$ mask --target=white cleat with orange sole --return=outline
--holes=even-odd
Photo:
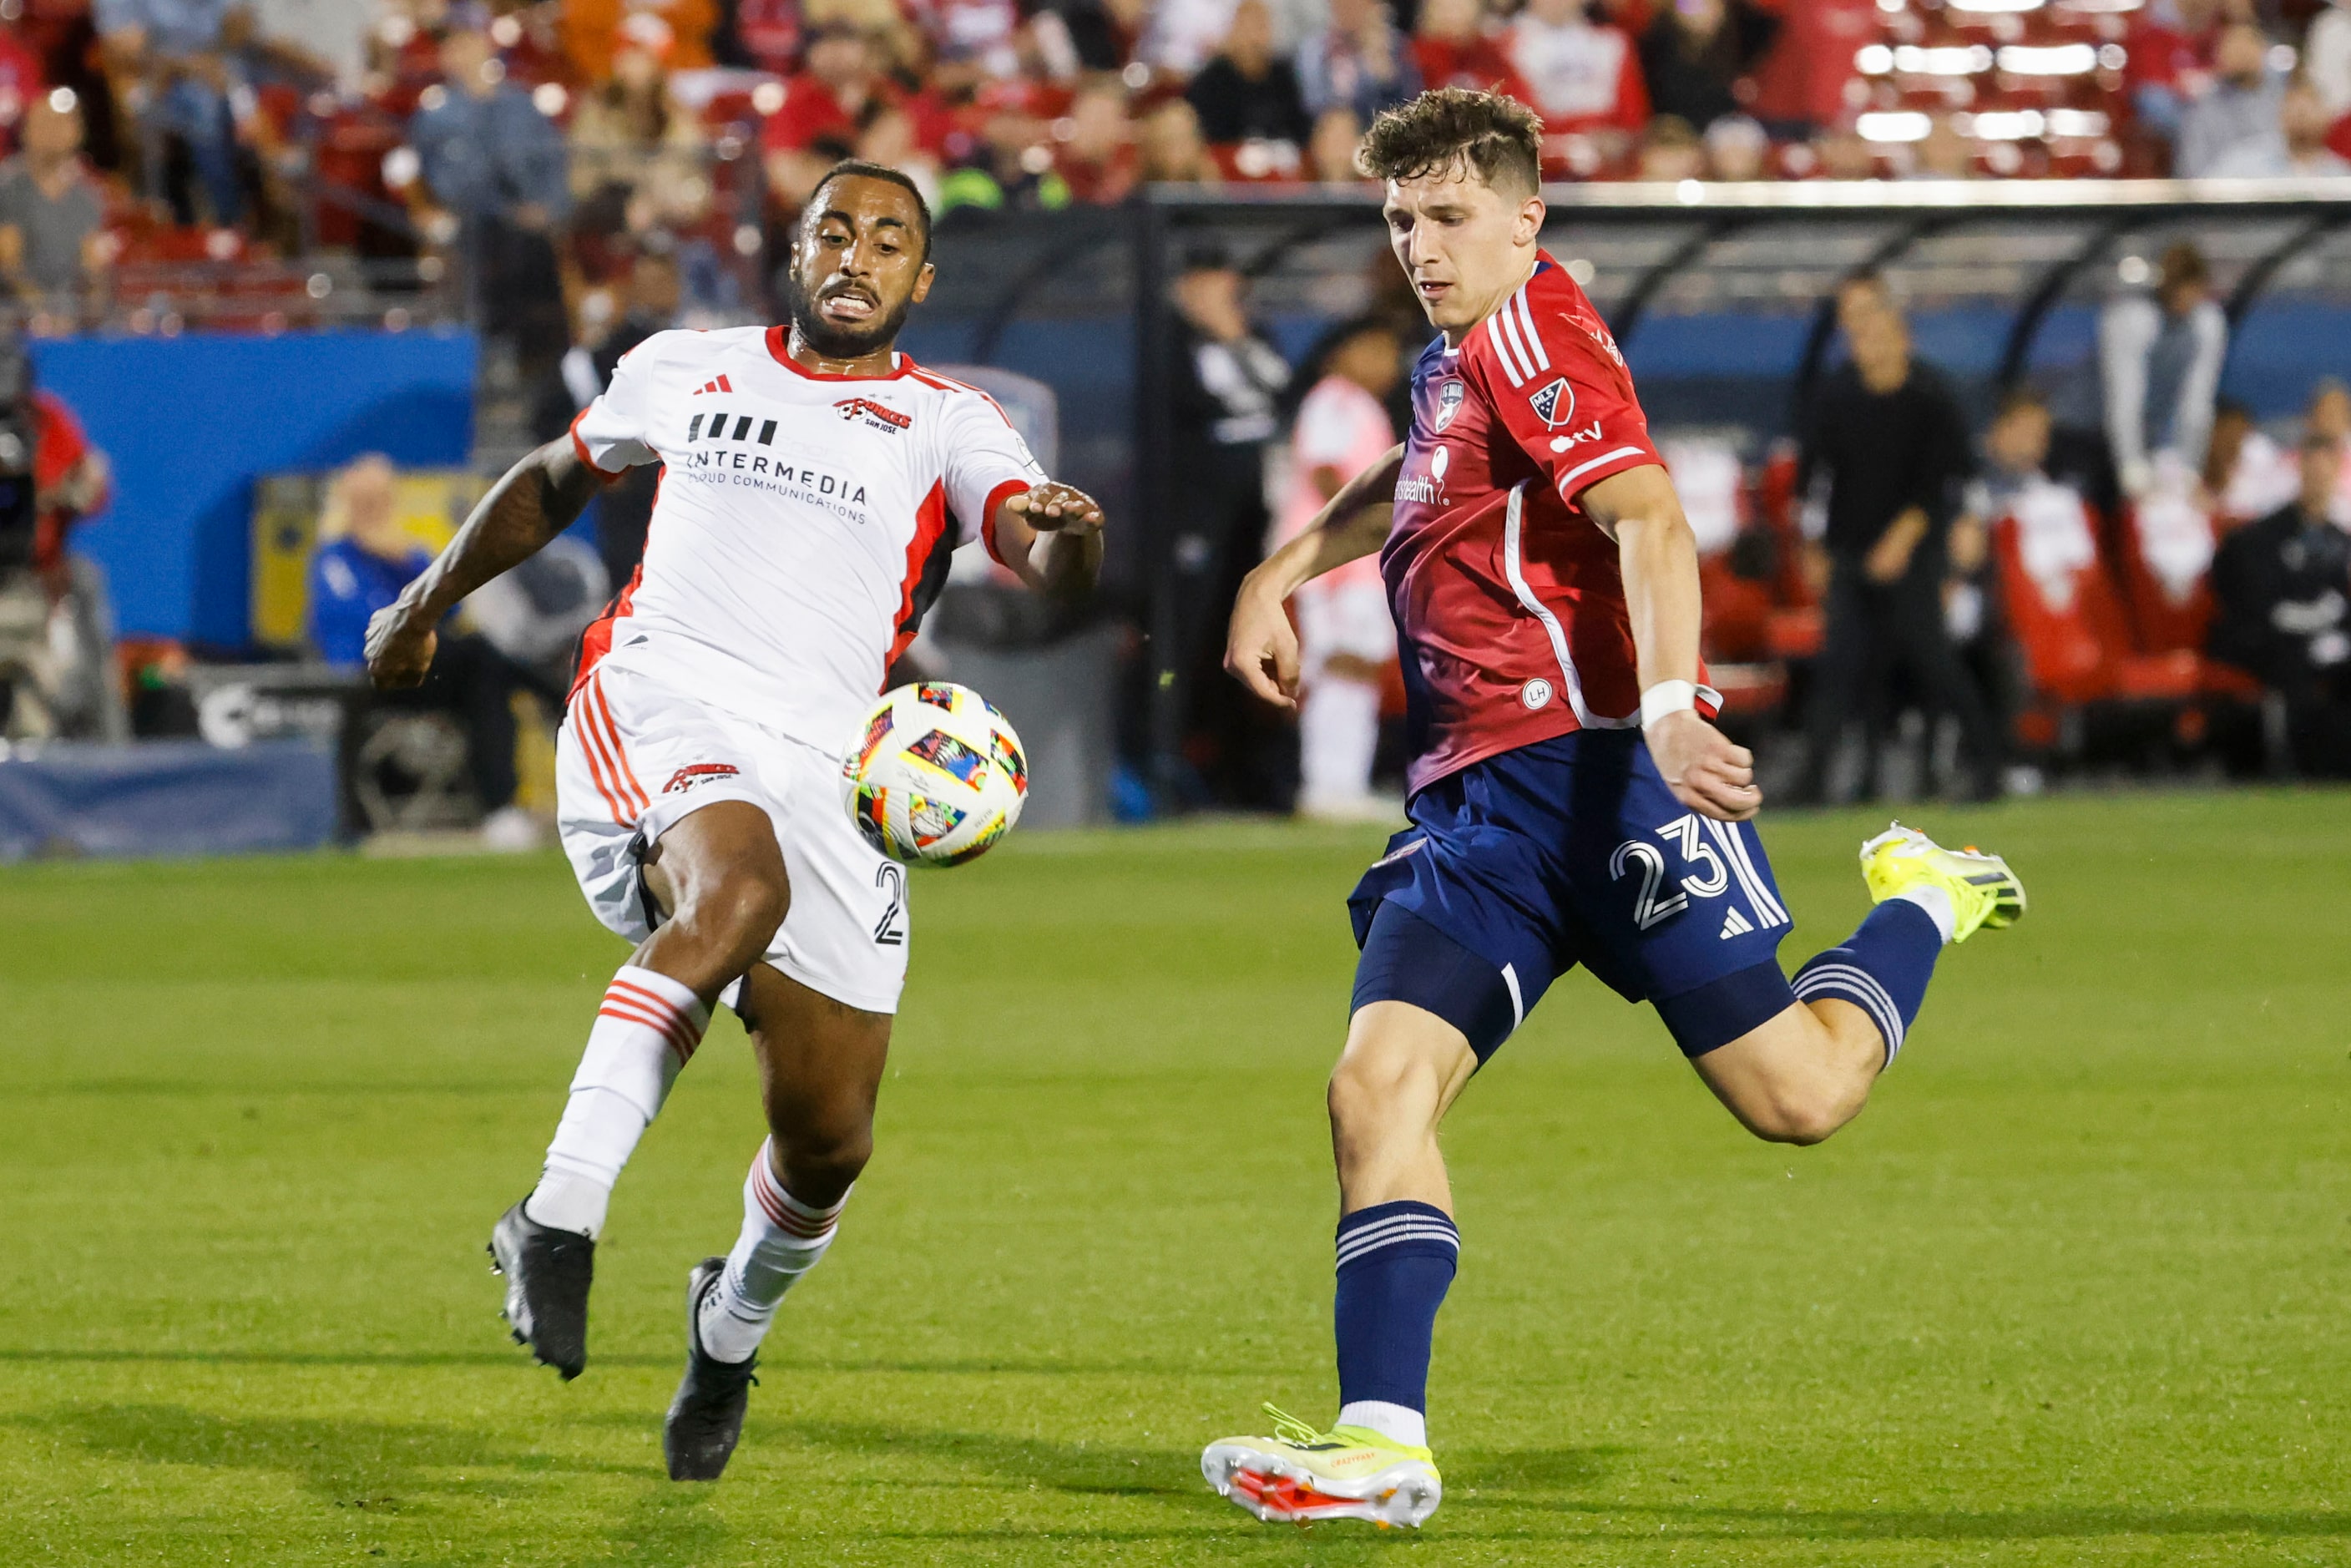
[[[1264,1521],[1306,1523],[1325,1520],[1363,1520],[1383,1528],[1421,1526],[1442,1500],[1441,1479],[1428,1449],[1405,1447],[1365,1428],[1343,1426],[1324,1434],[1268,1405],[1278,1436],[1229,1437],[1208,1445],[1202,1457],[1203,1476],[1218,1493]]]

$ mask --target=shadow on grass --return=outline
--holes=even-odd
[[[214,1350],[0,1349],[0,1364],[136,1364],[411,1368],[488,1366],[538,1369],[527,1352],[517,1347],[506,1350],[426,1352],[277,1352],[232,1349]],[[598,1354],[593,1361],[598,1367],[674,1367],[682,1360],[674,1354]]]
[[[1188,1449],[1135,1447],[1084,1441],[1061,1443],[980,1433],[946,1432],[835,1421],[758,1422],[749,1442],[778,1436],[810,1446],[883,1459],[910,1458],[982,1475],[992,1479],[1067,1493],[1124,1496],[1224,1505],[1207,1491],[1198,1474],[1196,1453]]]
[[[1838,1541],[1907,1540],[2073,1540],[2138,1535],[2159,1537],[2251,1535],[2277,1538],[2328,1538],[2351,1536],[2351,1511],[2126,1507],[2100,1506],[1937,1511],[1917,1509],[1775,1510],[1664,1505],[1627,1507],[1582,1506],[1577,1511],[1632,1515],[1665,1525],[1667,1536]],[[1653,1539],[1648,1531],[1633,1531],[1634,1538]]]
[[[309,1491],[340,1504],[397,1511],[400,1492],[464,1492],[506,1496],[517,1477],[597,1474],[643,1477],[642,1466],[582,1462],[507,1447],[487,1434],[465,1427],[305,1417],[227,1417],[167,1405],[119,1405],[65,1408],[12,1418],[12,1424],[49,1436],[67,1436],[98,1457],[122,1460],[288,1474]],[[448,1479],[429,1472],[459,1471]]]

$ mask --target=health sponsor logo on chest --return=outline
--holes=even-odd
[[[1395,501],[1437,506],[1447,504],[1443,482],[1450,462],[1449,447],[1440,444],[1432,449],[1426,475],[1416,475],[1410,471],[1408,455],[1406,470],[1399,477],[1394,497]]]

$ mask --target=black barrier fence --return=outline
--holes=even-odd
[[[2279,179],[2217,182],[2134,181],[1614,184],[1549,187],[1545,243],[1590,292],[1627,350],[1654,423],[1736,427],[1760,439],[1782,434],[1832,349],[1835,284],[1864,267],[1885,272],[1919,321],[1921,351],[1948,369],[1980,410],[2008,382],[2074,371],[2090,355],[2095,307],[2119,288],[2144,284],[2166,245],[2189,238],[2205,252],[2234,329],[2231,377],[2271,388],[2268,411],[2320,373],[2351,374],[2351,181]],[[1115,520],[1107,579],[1114,608],[1146,631],[1152,772],[1163,789],[1176,772],[1186,672],[1177,667],[1180,574],[1171,569],[1183,489],[1170,403],[1181,340],[1168,292],[1187,252],[1212,241],[1254,282],[1253,312],[1294,361],[1321,326],[1371,307],[1395,280],[1374,189],[1155,187],[1125,207],[1050,214],[950,215],[938,235],[939,286],[908,339],[919,357],[1001,365],[1047,381],[1061,399],[1064,473],[1104,498]]]

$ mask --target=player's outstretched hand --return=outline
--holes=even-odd
[[[1657,768],[1676,799],[1697,812],[1720,821],[1738,821],[1754,817],[1761,803],[1761,793],[1754,785],[1752,752],[1736,744],[1693,710],[1668,714],[1645,728],[1645,737]]]
[[[371,618],[365,637],[364,650],[366,668],[376,688],[393,689],[417,686],[425,679],[437,648],[437,633],[431,625],[410,626],[399,604],[378,612]]]
[[[1104,517],[1098,503],[1080,490],[1064,484],[1047,482],[1008,497],[1003,504],[1005,509],[1020,517],[1033,529],[1041,532],[1065,532],[1077,536],[1101,530]]]
[[[1259,698],[1280,707],[1295,709],[1300,680],[1300,648],[1296,632],[1280,601],[1270,601],[1246,585],[1237,600],[1229,628],[1225,667]]]

